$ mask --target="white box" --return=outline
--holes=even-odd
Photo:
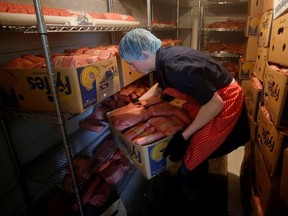
[[[288,8],[288,0],[274,0],[274,11],[273,9],[274,19],[275,19],[280,16],[284,14],[284,13]]]

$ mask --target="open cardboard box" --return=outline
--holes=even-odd
[[[129,157],[132,161],[136,168],[140,170],[144,177],[150,179],[155,176],[159,174],[165,170],[173,164],[168,158],[163,158],[162,154],[172,136],[169,136],[150,144],[142,146],[134,143],[127,139],[125,137],[121,132],[116,129],[111,120],[110,116],[115,110],[108,113],[107,114],[108,119],[111,133],[114,137],[118,143],[120,143]]]

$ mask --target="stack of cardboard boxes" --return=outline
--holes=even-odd
[[[287,215],[288,203],[288,152],[287,148],[288,140],[288,72],[284,73],[288,67],[288,52],[287,48],[288,28],[288,0],[251,0],[249,3],[249,12],[247,21],[246,36],[248,37],[247,48],[245,58],[241,61],[240,82],[245,91],[246,101],[250,121],[251,137],[250,141],[245,147],[245,155],[242,167],[245,171],[248,177],[249,185],[248,194],[251,198],[248,206],[250,215],[260,216],[281,215]],[[244,65],[248,63],[252,65],[248,76],[241,76],[246,72],[248,67]]]

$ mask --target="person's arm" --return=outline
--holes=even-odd
[[[185,140],[187,140],[197,131],[205,125],[211,120],[218,114],[220,113],[223,108],[224,104],[223,100],[222,99],[216,91],[210,101],[208,101],[205,105],[201,106],[201,107],[197,115],[191,124],[182,132],[182,136],[183,136]]]
[[[139,98],[137,99],[139,100],[143,100],[151,98],[153,96],[161,95],[163,90],[160,88],[158,83],[155,84],[144,94]]]

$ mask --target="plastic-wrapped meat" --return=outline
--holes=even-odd
[[[122,18],[122,20],[127,21],[136,21],[135,17],[129,15],[125,15],[121,14],[120,15]]]
[[[98,120],[96,119],[89,119],[89,118],[79,122],[79,126],[84,129],[91,131],[98,132],[98,133],[102,132],[105,127],[105,125]]]
[[[80,193],[80,197],[82,205],[86,205],[88,202],[90,198],[94,192],[100,184],[101,180],[99,176],[93,176],[81,190]],[[78,210],[78,205],[76,201],[74,201],[72,205],[73,212]]]
[[[284,67],[280,66],[279,66],[271,64],[270,66],[269,64],[269,67],[276,71],[283,73],[285,76],[288,76],[288,68],[283,66]]]
[[[125,87],[120,90],[119,94],[122,95],[128,96],[137,90],[137,86],[135,85],[130,85],[126,87]]]
[[[110,118],[113,124],[117,130],[122,131],[135,125],[139,123],[140,122],[147,120],[149,117],[149,113],[144,108],[144,106],[139,105],[135,105],[131,103],[121,108],[120,108],[112,113],[111,112]]]
[[[153,117],[148,120],[148,121],[152,126],[156,128],[156,130],[166,135],[167,136],[169,136],[173,134],[177,131],[181,129],[183,129],[181,124],[179,124],[171,119],[172,118],[162,117]]]
[[[280,68],[276,65],[271,64],[270,66],[269,64],[269,67],[276,71],[280,71]]]
[[[128,140],[132,140],[133,139],[137,136],[143,132],[148,128],[150,127],[150,123],[148,122],[141,122],[139,123],[125,132],[124,135]]]
[[[181,125],[181,128],[185,128],[186,126],[186,124],[182,121],[175,115],[174,115],[169,118],[178,124]]]
[[[263,106],[260,106],[260,108],[265,116],[266,116],[267,119],[269,119],[269,121],[272,121],[268,110],[267,111],[267,107],[265,105],[261,105]]]
[[[161,132],[155,131],[157,132],[150,133],[152,134],[148,134],[144,136],[140,136],[133,139],[133,142],[139,145],[146,145],[157,141],[165,137],[165,135]]]
[[[193,103],[197,104],[197,102],[191,97],[190,96],[179,91],[177,89],[171,88],[167,87],[169,88],[165,88],[164,91],[164,93],[173,97],[181,99],[187,102],[188,103]]]
[[[75,158],[74,158],[72,162],[73,162],[75,173],[76,178],[81,181],[81,180],[85,180],[89,179],[90,176],[92,171],[92,166],[93,164],[91,160],[88,156],[79,156]],[[68,174],[70,174],[70,170],[68,166],[66,168]]]
[[[145,87],[138,87],[136,91],[135,90],[135,94],[139,97],[141,97],[145,92],[146,94],[147,88]]]
[[[190,119],[194,120],[200,109],[200,106],[198,104],[192,103],[184,103],[182,106],[183,111],[184,111],[189,115]]]
[[[127,104],[127,103],[131,103],[132,102],[130,96],[127,96],[119,94],[119,99]]]
[[[92,18],[97,19],[105,19],[103,15],[104,14],[92,12],[88,12],[88,13]]]
[[[118,149],[118,148],[114,140],[110,139],[106,139],[102,144],[93,151],[93,155],[96,159],[102,163],[113,156],[113,154],[115,154]]]
[[[102,207],[106,202],[108,199],[110,195],[112,190],[110,185],[104,182],[95,190],[89,200],[89,203],[94,206],[98,208]]]
[[[96,107],[95,108],[95,109],[92,115],[94,119],[102,120],[106,120],[106,114],[109,110],[109,108],[108,107],[98,106]]]
[[[68,174],[66,174],[62,180],[61,185],[61,189],[62,187],[65,191],[73,193],[72,192],[74,191],[72,179],[70,175]]]
[[[148,111],[150,115],[155,117],[158,116],[170,116],[174,114],[176,107],[166,102],[161,102],[163,103],[159,103],[149,107],[148,110]]]
[[[262,85],[260,81],[260,80],[255,77],[252,77],[251,79],[252,85],[255,89],[260,90],[258,91],[262,90]]]
[[[128,170],[130,166],[131,165],[129,160],[122,151],[117,151],[110,160],[106,161],[97,171],[98,175],[106,182],[111,185],[113,185],[120,181]]]
[[[42,66],[42,68],[46,66],[46,63],[45,58],[34,55],[28,54],[23,54],[22,57],[23,58],[28,60],[35,64],[38,68],[41,68]]]
[[[81,66],[86,65],[88,64],[87,60],[88,56],[82,55],[75,55],[71,56],[57,56],[53,58],[52,63],[52,64],[54,68],[63,67],[77,67]]]
[[[112,13],[106,12],[108,13],[104,13],[103,15],[105,19],[112,20],[122,20],[122,18],[120,14],[116,13]]]
[[[174,113],[174,114],[177,118],[178,119],[182,121],[185,125],[189,125],[191,123],[191,119],[190,118],[184,111],[180,109],[176,109]]]
[[[10,61],[3,65],[3,68],[10,69],[27,69],[34,68],[34,64],[30,61],[26,59],[22,58],[18,57],[20,58],[14,58],[10,60]]]
[[[153,105],[157,104],[161,102],[161,97],[159,96],[153,96],[149,98],[144,100],[139,100],[139,101],[143,106],[148,107],[152,106]]]

